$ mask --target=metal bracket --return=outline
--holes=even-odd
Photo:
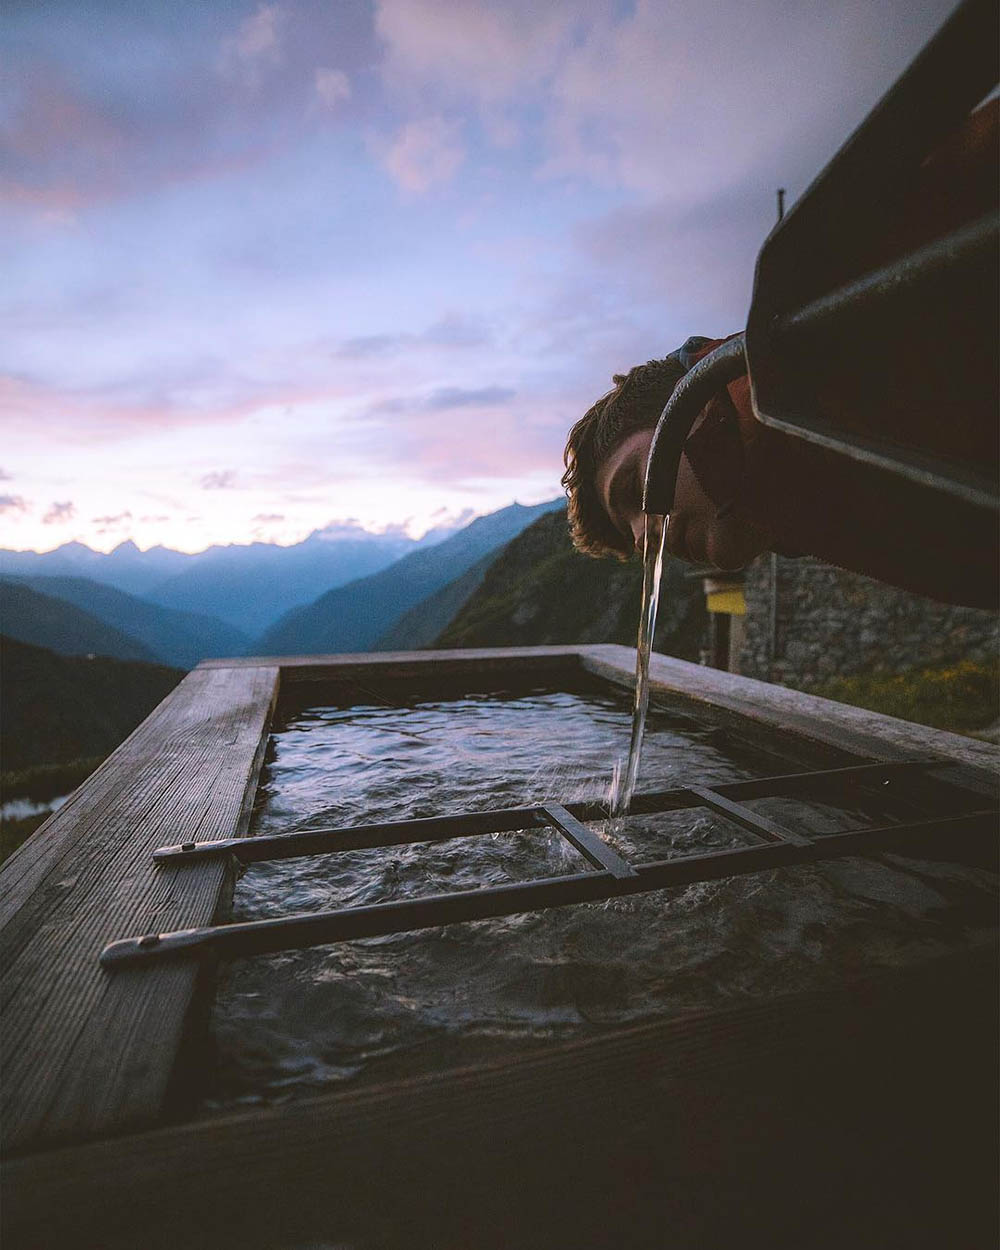
[[[548,818],[551,824],[595,866],[607,870],[617,880],[636,877],[636,870],[616,853],[606,842],[579,821],[560,804],[548,804],[540,809]]]

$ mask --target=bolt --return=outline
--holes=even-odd
[[[138,944],[140,947],[147,948],[157,945],[160,941],[160,934],[151,933],[143,936],[139,939]]]

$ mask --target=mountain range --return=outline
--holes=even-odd
[[[407,554],[387,569],[321,595],[306,608],[293,611],[262,640],[251,641],[218,618],[170,609],[80,576],[60,576],[0,579],[0,628],[16,637],[4,641],[4,767],[34,770],[93,759],[111,750],[199,657],[245,649],[258,654],[269,637],[276,649],[264,653],[603,642],[634,643],[641,587],[639,562],[593,561],[572,550],[562,501],[532,508],[514,506],[478,520],[434,546]],[[675,561],[666,562],[656,649],[685,658],[696,658],[706,622],[702,587]],[[176,667],[149,662],[171,656]]]
[[[38,592],[31,586],[11,580],[0,582],[0,629],[10,638],[42,647],[63,655],[99,655],[131,660],[154,662],[156,657],[152,650],[134,637],[65,599]]]
[[[47,553],[0,551],[0,628],[12,638],[66,655],[99,655],[190,668],[206,657],[364,649],[399,645],[393,632],[399,625],[410,647],[430,644],[476,587],[496,551],[559,501],[532,507],[514,505],[474,521],[456,532],[433,531],[418,542],[398,534],[369,534],[352,525],[330,527],[289,548],[265,543],[213,548],[193,556],[160,547],[144,552],[127,542],[106,555],[74,542]]]
[[[158,546],[143,552],[129,540],[105,555],[75,541],[48,552],[0,550],[0,577],[62,577],[85,578],[149,600],[164,607],[219,617],[250,637],[259,634],[292,606],[307,603],[334,586],[374,573],[408,553],[449,537],[449,529],[432,530],[418,541],[398,532],[372,534],[351,523],[315,531],[300,543],[284,547],[263,542],[214,546],[193,555]]]
[[[205,658],[245,654],[251,637],[218,618],[205,614],[173,610],[83,577],[37,576],[0,581],[0,620],[7,635],[67,654],[90,653],[159,661],[188,670]],[[143,654],[133,654],[109,637],[93,637],[85,650],[80,644],[78,615],[76,629],[71,629],[64,611],[60,622],[57,602],[47,603],[44,616],[39,612],[43,595],[49,601],[64,601],[95,619],[103,628],[116,631],[142,646]],[[60,624],[54,636],[50,628],[40,633],[40,622],[46,619]],[[11,606],[20,599],[20,609],[14,613]],[[34,598],[24,596],[27,590]]]
[[[516,504],[475,520],[454,535],[430,548],[412,552],[382,571],[331,590],[307,606],[291,610],[259,639],[256,653],[266,655],[351,652],[373,650],[406,612],[463,574],[488,555],[496,552],[541,515],[564,506],[561,499],[529,507]]]

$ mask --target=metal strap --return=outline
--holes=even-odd
[[[620,880],[637,876],[635,869],[617,854],[605,841],[575,818],[566,808],[558,804],[548,804],[539,809],[548,819],[551,824],[595,866],[607,870],[615,879]]]
[[[700,787],[688,787],[689,791],[700,799],[702,804],[744,828],[749,830],[770,841],[787,842],[798,845],[810,845],[811,839],[778,824],[742,805],[734,802],[713,790]]]
[[[207,857],[232,854],[245,863],[335,852],[543,828],[553,822],[536,807],[522,807],[358,826],[299,828],[273,835],[186,842],[157,848],[152,857],[157,864],[170,865],[198,861]],[[887,762],[789,774],[719,784],[711,789],[714,800],[755,798],[789,794],[816,784],[873,784],[910,772],[950,766],[947,761],[925,759]],[[629,813],[636,815],[693,808],[704,802],[691,787],[637,794],[633,798]],[[597,799],[568,803],[564,807],[578,822],[607,820],[607,805]]]
[[[790,866],[891,849],[917,850],[947,834],[953,850],[959,837],[986,835],[995,854],[997,812],[988,810],[918,822],[827,835],[805,844],[783,841],[684,856],[635,867],[633,877],[616,880],[606,870],[347,909],[133,937],[111,943],[101,952],[100,961],[108,969],[161,957],[210,953],[232,958],[345,941],[617,897]]]

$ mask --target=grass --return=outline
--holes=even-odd
[[[914,669],[898,675],[870,674],[832,679],[816,687],[810,687],[809,693],[909,721],[959,733],[973,733],[993,724],[1000,716],[1000,663],[979,663],[963,661],[947,667]]]
[[[16,820],[0,819],[0,864],[23,843],[47,817],[50,813],[43,813]]]
[[[103,760],[102,755],[63,763],[37,765],[0,774],[0,792],[5,800],[28,798],[41,801],[67,794],[89,776]]]
[[[25,798],[41,802],[67,794],[83,782],[102,761],[102,757],[93,757],[64,763],[40,765],[0,774],[0,795],[4,801]],[[45,812],[18,819],[0,818],[0,863],[12,853],[34,832],[50,813]]]

